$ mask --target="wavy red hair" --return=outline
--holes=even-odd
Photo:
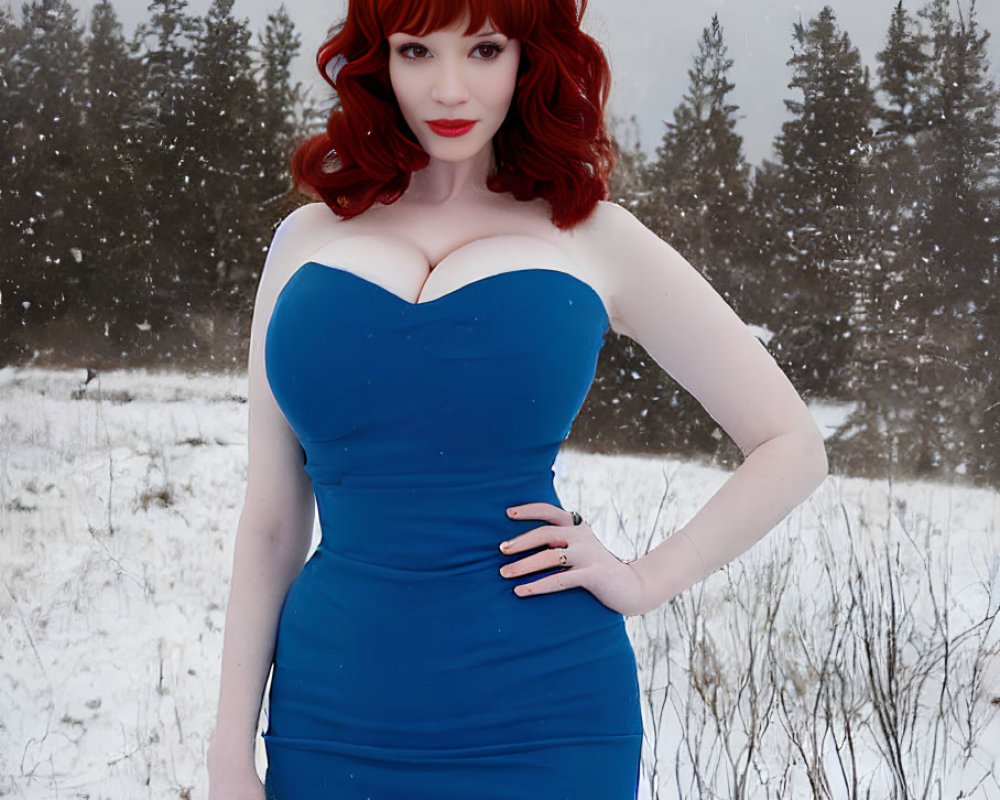
[[[608,177],[618,157],[604,118],[611,78],[608,62],[599,44],[579,28],[588,0],[528,0],[350,0],[346,19],[335,27],[317,54],[317,66],[337,95],[325,132],[302,143],[293,154],[292,173],[297,190],[324,201],[337,214],[346,218],[357,216],[377,201],[386,204],[396,201],[408,187],[411,173],[427,166],[429,158],[405,123],[390,86],[387,35],[400,30],[418,36],[458,24],[468,15],[467,35],[472,35],[488,21],[508,37],[521,41],[521,60],[511,107],[493,142],[496,169],[486,183],[493,192],[511,192],[519,201],[543,197],[551,206],[553,224],[567,230],[587,217],[601,199],[608,199]]]

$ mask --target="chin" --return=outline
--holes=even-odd
[[[435,142],[435,145],[429,146],[424,145],[423,149],[432,158],[438,161],[450,163],[460,163],[474,159],[482,154],[484,147],[478,147],[441,146]]]

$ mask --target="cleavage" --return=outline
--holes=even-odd
[[[437,299],[480,279],[504,272],[533,267],[560,270],[579,278],[579,270],[575,260],[561,247],[540,237],[517,234],[504,234],[482,237],[458,246],[431,268],[424,252],[404,238],[390,235],[358,234],[335,239],[312,253],[308,260],[346,270],[389,291],[410,303],[419,304]]]

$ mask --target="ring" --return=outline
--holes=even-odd
[[[579,512],[574,510],[572,511],[573,525],[578,526],[583,522],[582,517]]]
[[[567,558],[565,549],[562,549],[559,554],[559,564],[563,567],[568,566]]]

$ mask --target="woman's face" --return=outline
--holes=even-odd
[[[465,25],[464,21],[456,27],[434,31],[421,38],[397,31],[388,37],[390,81],[403,116],[422,148],[432,157],[443,161],[458,162],[472,158],[491,144],[508,111],[514,91],[520,56],[520,43],[498,32],[488,24],[474,36],[464,36]]]

